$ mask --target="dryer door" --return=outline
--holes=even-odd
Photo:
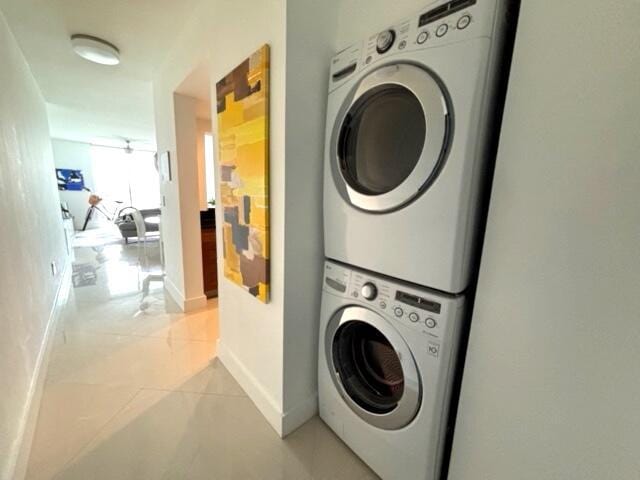
[[[340,310],[334,315],[327,326],[326,335],[325,350],[332,378],[336,387],[347,404],[357,415],[370,424],[383,429],[392,430],[403,428],[413,420],[419,409],[422,395],[420,377],[415,361],[407,344],[397,330],[383,317],[366,308],[351,306]]]
[[[402,207],[426,190],[436,177],[443,163],[451,130],[449,110],[445,94],[433,74],[418,66],[403,63],[381,67],[364,77],[347,100],[338,119],[332,140],[333,176],[344,198],[357,208],[373,212],[386,212]]]

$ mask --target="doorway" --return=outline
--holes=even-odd
[[[217,297],[218,293],[217,247],[216,236],[216,210],[215,139],[212,126],[211,112],[212,108],[211,99],[211,86],[208,64],[204,63],[193,70],[176,89],[175,93],[183,97],[187,97],[195,102],[195,107],[191,110],[193,118],[187,118],[183,115],[179,121],[194,125],[194,129],[184,128],[177,129],[184,135],[191,138],[182,138],[177,141],[194,142],[198,175],[198,202],[200,225],[200,234],[202,254],[200,258],[202,272],[203,290],[207,298]]]

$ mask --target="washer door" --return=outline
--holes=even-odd
[[[349,407],[359,416],[371,425],[388,430],[400,429],[410,423],[418,412],[421,400],[421,387],[419,374],[415,361],[407,344],[394,327],[380,315],[362,307],[347,307],[338,311],[332,318],[327,326],[325,347],[326,355],[334,384]]]
[[[411,64],[395,64],[375,70],[362,79],[343,107],[344,115],[339,118],[333,138],[334,177],[343,196],[355,207],[372,212],[383,212],[397,209],[408,203],[428,188],[440,169],[447,150],[448,138],[451,129],[449,111],[445,95],[434,75],[422,68]]]

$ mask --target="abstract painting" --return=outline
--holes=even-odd
[[[221,207],[223,211],[223,223],[222,228],[225,277],[238,285],[263,302],[268,302],[270,281],[269,207],[269,46],[264,45],[216,84]]]
[[[81,191],[85,190],[84,178],[82,174],[81,170],[67,169],[56,168],[56,175],[58,187],[58,190],[63,191],[69,190],[70,191]]]

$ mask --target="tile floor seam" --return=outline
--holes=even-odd
[[[170,389],[151,387],[141,387],[140,391],[141,390],[174,393],[182,393],[200,395],[213,396],[235,398],[250,398],[245,394],[229,394],[209,392],[202,392],[191,390],[174,389]]]
[[[55,475],[54,479],[67,469],[68,466],[72,465],[84,450],[87,447],[92,443],[109,424],[133,402],[143,390],[143,388],[138,388],[136,392],[131,397],[127,402],[105,421],[103,425],[99,428],[96,431],[88,440],[85,444],[78,448],[77,452],[66,462],[61,467],[59,471]],[[85,384],[89,386],[94,384]]]
[[[128,256],[134,258],[135,249],[122,245],[120,238],[117,245],[105,247],[104,257],[108,264],[94,277],[95,283],[74,289],[60,325],[45,388],[50,389],[48,416],[39,420],[43,425],[38,452],[41,465],[34,464],[28,480],[146,480],[197,479],[288,480],[376,478],[358,458],[319,418],[315,417],[283,441],[219,359],[216,344],[219,337],[219,314],[217,300],[197,312],[183,313],[164,292],[152,293],[153,306],[142,316],[138,284],[127,281],[139,272],[127,263]],[[75,248],[77,265],[96,265],[97,256],[88,248]],[[137,292],[123,296],[119,292],[124,290]]]
[[[131,334],[126,334],[103,332],[95,332],[80,330],[72,331],[67,331],[66,334],[79,334],[99,336],[110,336],[123,337],[146,338],[154,338],[163,339],[168,337],[165,335],[153,335]],[[204,343],[216,343],[215,340],[188,339],[184,338],[172,338],[173,341],[185,342]]]

